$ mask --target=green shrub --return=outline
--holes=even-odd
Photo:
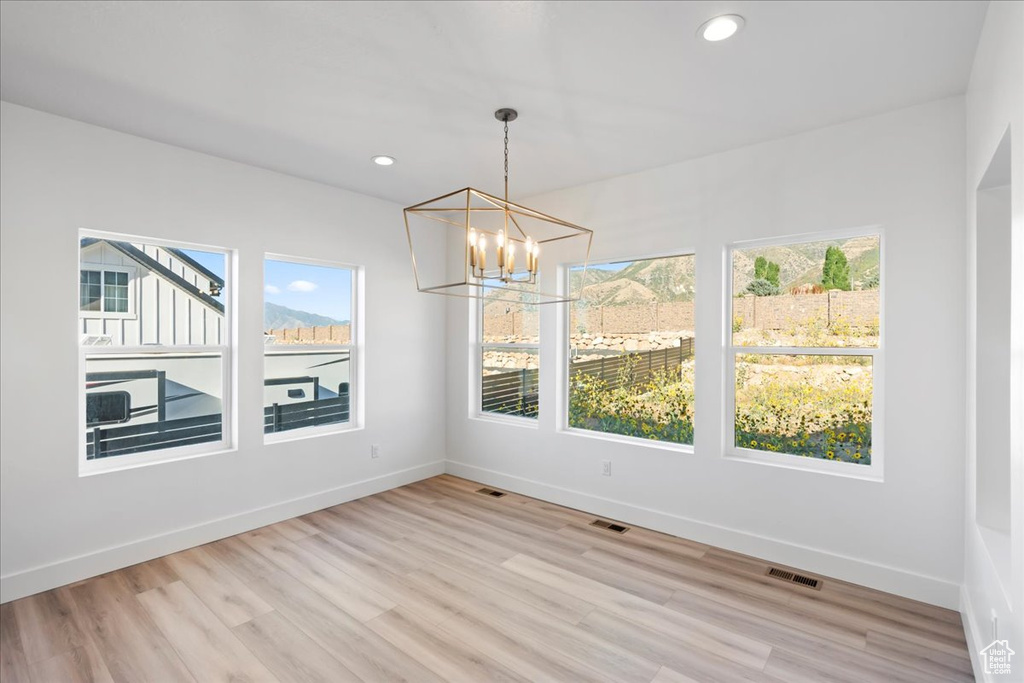
[[[763,278],[755,278],[747,285],[746,292],[758,296],[773,296],[779,294],[779,287],[767,279]]]

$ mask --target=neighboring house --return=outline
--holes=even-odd
[[[215,298],[224,288],[223,279],[177,249],[108,239],[85,238],[81,240],[80,277],[80,331],[86,344],[98,345],[141,346],[147,344],[173,344],[216,345],[222,343],[225,320],[223,303]]]

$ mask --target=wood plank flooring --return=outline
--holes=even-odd
[[[545,681],[654,683],[754,681],[921,682],[974,680],[958,613],[827,578],[819,591],[767,577],[764,561],[636,527],[621,535],[588,525],[595,516],[514,494],[495,499],[475,492],[481,485],[444,475],[43,593],[0,606],[0,674],[4,683],[226,681],[467,681]]]

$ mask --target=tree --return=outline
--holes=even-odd
[[[780,285],[779,276],[780,268],[777,263],[767,260],[764,256],[759,256],[755,258],[754,271],[754,280],[764,280],[772,284],[777,290]]]
[[[829,246],[826,251],[822,279],[822,285],[826,290],[837,289],[847,291],[851,290],[849,265],[845,254],[839,246]]]
[[[767,274],[768,262],[766,258],[762,256],[758,256],[755,260],[754,269],[754,279],[767,279]]]

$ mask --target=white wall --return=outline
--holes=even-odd
[[[455,301],[449,307],[448,418],[449,471],[591,511],[949,607],[957,607],[963,563],[964,365],[964,114],[962,98],[954,98],[675,165],[531,198],[524,204],[595,230],[593,260],[628,258],[692,247],[697,251],[696,452],[689,454],[559,432],[554,417],[557,339],[553,332],[557,309],[545,306],[542,311],[541,418],[537,429],[470,418],[467,387],[475,378],[467,359],[467,305]],[[723,249],[732,241],[875,225],[885,229],[885,457],[885,483],[723,459]],[[600,460],[611,459],[613,476],[601,477]]]
[[[967,452],[965,486],[965,575],[961,606],[975,663],[979,661],[976,653],[993,641],[991,615],[998,619],[998,638],[1008,639],[1017,656],[1012,660],[1017,680],[1024,670],[1024,507],[1024,188],[1024,4],[1017,2],[991,2],[974,63],[966,100],[967,296]],[[979,245],[978,212],[987,215],[985,200],[979,207],[977,192],[1006,129],[1010,128],[1012,179],[1010,209],[1011,234],[1001,238],[1010,245],[1011,299],[1003,302],[1010,337],[1009,372],[1002,382],[984,382],[992,360],[986,353],[978,364],[976,351],[987,343],[977,335],[978,301],[984,318],[991,265],[984,253],[986,239]],[[986,464],[1008,473],[1009,500],[981,499],[982,519],[978,519],[978,490],[990,496],[993,476]],[[982,410],[986,402],[1006,401],[1010,402],[1000,424]],[[1000,396],[977,396],[976,380],[981,379],[982,390],[997,385]],[[993,462],[978,464],[979,447],[983,458],[996,456]],[[987,433],[991,428],[1000,430],[999,434]],[[997,332],[1005,338],[1004,327]]]
[[[440,299],[415,292],[398,205],[2,103],[0,111],[0,172],[3,202],[0,211],[0,304],[3,313],[0,405],[0,588],[4,601],[438,473],[443,470],[444,305]],[[77,281],[81,227],[238,249],[237,362],[238,433],[234,452],[79,478]],[[334,260],[366,266],[365,430],[263,446],[262,256],[266,252]],[[370,460],[370,443],[382,444],[381,459]]]

